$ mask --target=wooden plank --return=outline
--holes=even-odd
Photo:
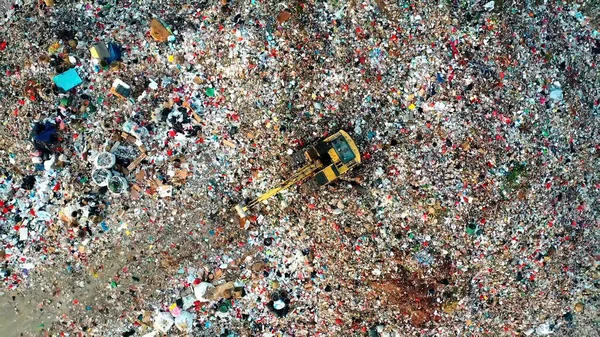
[[[109,152],[112,153],[117,150],[118,146],[119,148],[120,142],[118,141],[114,143]]]
[[[236,148],[236,144],[233,143],[233,142],[226,140],[221,141],[224,142],[222,143],[234,149]]]
[[[140,164],[142,160],[146,158],[146,154],[142,154],[139,156],[132,162],[130,164],[127,168],[128,171],[132,171]]]
[[[129,174],[129,171],[125,168],[119,165],[118,165],[114,167],[116,168],[116,170],[122,173],[126,176]]]
[[[182,105],[182,106],[188,109],[190,112],[192,116],[198,123],[202,124],[202,120],[200,117],[186,100],[185,99]]]

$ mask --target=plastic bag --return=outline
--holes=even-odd
[[[192,331],[194,324],[194,316],[190,313],[186,311],[183,311],[175,320],[175,325],[179,331],[190,333]]]
[[[155,329],[164,333],[167,333],[174,323],[174,321],[170,313],[164,312],[158,312],[154,317],[154,323],[153,325],[154,329]]]
[[[94,165],[98,168],[110,169],[111,168],[116,164],[116,156],[113,154],[109,152],[100,152],[96,157],[94,161]]]
[[[209,302],[209,300],[205,298],[204,297],[204,296],[207,292],[209,288],[214,288],[214,287],[211,283],[203,282],[194,287],[194,294],[197,300],[204,302]]]
[[[99,186],[107,186],[109,182],[109,181],[112,177],[112,174],[110,170],[102,168],[101,168],[94,170],[92,173],[92,179],[95,184]]]

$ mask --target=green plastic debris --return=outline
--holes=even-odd
[[[111,284],[111,288],[116,288],[117,287],[117,283],[114,281],[112,281]]]
[[[230,307],[229,303],[228,302],[224,302],[219,308],[219,311],[223,313],[225,313],[229,311]]]
[[[478,227],[475,223],[470,223],[466,225],[466,232],[470,235],[475,235],[477,233]]]
[[[206,91],[206,95],[210,97],[214,97],[215,95],[215,89],[213,88],[207,88]]]
[[[512,186],[516,185],[518,183],[519,179],[526,171],[526,165],[523,163],[518,163],[508,172],[507,177],[507,182]]]

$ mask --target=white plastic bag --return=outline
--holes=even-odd
[[[194,287],[194,294],[197,300],[201,301],[202,302],[209,302],[209,300],[205,298],[204,297],[204,296],[209,288],[214,288],[214,287],[211,283],[203,282]]]
[[[107,186],[112,176],[112,174],[110,170],[102,168],[100,168],[93,171],[92,172],[92,179],[95,184],[99,186]]]
[[[95,157],[94,164],[96,168],[99,168],[109,169],[111,168],[115,165],[116,161],[116,156],[113,154],[109,152],[101,152]]]
[[[175,320],[175,325],[179,331],[190,333],[192,330],[194,326],[194,316],[190,313],[186,311],[183,311]]]
[[[123,193],[127,191],[128,185],[128,183],[126,179],[120,176],[114,176],[109,179],[108,185],[110,192],[117,195]]]
[[[164,312],[158,312],[154,317],[154,321],[153,328],[164,333],[167,333],[174,323],[174,321],[170,313]]]

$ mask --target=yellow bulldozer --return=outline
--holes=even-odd
[[[361,162],[360,153],[353,139],[344,131],[341,130],[293,155],[292,160],[295,164],[301,166],[290,177],[265,193],[246,204],[238,204],[235,208],[238,214],[241,218],[245,218],[249,209],[294,185],[313,178],[316,184],[321,186],[326,185],[334,181],[346,173]]]

